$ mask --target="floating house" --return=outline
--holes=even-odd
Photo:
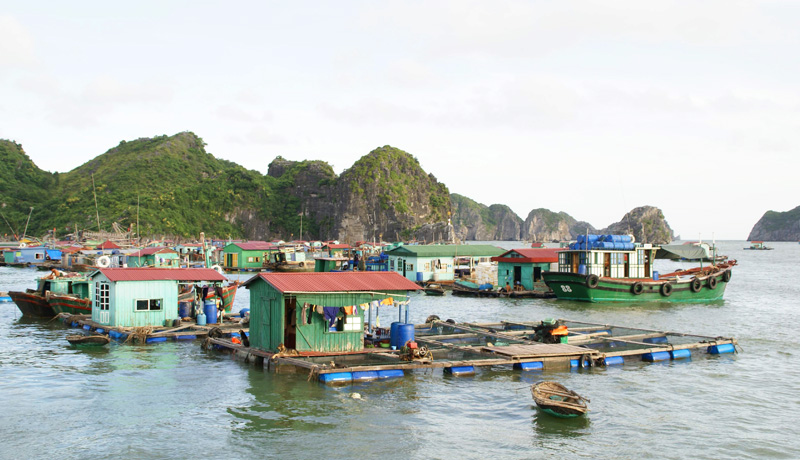
[[[7,264],[40,265],[48,261],[60,261],[62,256],[61,250],[57,249],[51,249],[44,246],[38,246],[34,247],[20,247],[8,249],[4,251],[4,262]]]
[[[250,347],[277,353],[279,345],[302,352],[356,352],[364,349],[364,326],[365,312],[361,305],[390,298],[397,300],[405,300],[408,291],[420,290],[419,286],[396,273],[386,272],[317,272],[283,273],[260,273],[243,284],[250,292]]]
[[[558,253],[560,249],[540,248],[532,248],[530,249],[516,249],[510,250],[497,257],[492,257],[491,260],[498,263],[498,274],[497,285],[503,288],[507,284],[513,288],[520,286],[524,290],[528,291],[537,290],[536,285],[541,290],[547,289],[542,280],[542,272],[551,270],[552,264],[558,264]]]
[[[179,318],[178,305],[178,295],[182,287],[188,284],[203,285],[215,287],[222,286],[226,278],[213,269],[203,268],[190,269],[170,268],[101,268],[90,275],[94,288],[94,297],[92,311],[92,319],[95,323],[110,327],[129,327],[162,326],[166,321]]]
[[[329,256],[334,257],[342,257],[348,255],[352,249],[349,244],[331,243],[327,243],[322,246],[322,250],[328,252]]]
[[[234,242],[227,245],[223,248],[223,268],[227,270],[261,270],[265,263],[269,263],[270,255],[279,252],[279,247],[271,243],[263,241],[252,241],[248,242]]]
[[[455,271],[456,259],[465,259],[469,266],[475,266],[479,263],[484,262],[488,263],[492,257],[497,257],[504,253],[503,249],[490,245],[403,245],[386,252],[388,259],[388,271],[402,274],[407,279],[420,282],[429,280],[440,281],[453,281],[455,277]]]
[[[128,255],[127,260],[128,267],[165,267],[174,268],[179,266],[180,262],[180,256],[178,252],[165,247],[148,247],[132,253]]]

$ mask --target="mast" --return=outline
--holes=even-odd
[[[95,204],[97,221],[98,228],[98,232],[102,231],[100,227],[99,214],[97,199],[96,193],[95,184],[93,173],[91,175],[93,188],[93,192]]]
[[[22,238],[24,239],[25,238],[29,222],[32,212],[34,208],[30,206],[30,210],[29,215],[26,222],[25,230],[24,230]]]

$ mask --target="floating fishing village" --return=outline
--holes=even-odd
[[[135,248],[118,234],[104,241],[40,244],[31,240],[4,249],[4,265],[42,269],[36,288],[6,293],[23,317],[58,321],[79,331],[65,337],[75,347],[157,343],[169,341],[197,341],[197,353],[221,353],[269,370],[290,369],[308,374],[308,379],[332,386],[403,377],[414,370],[438,369],[450,376],[470,376],[489,366],[522,373],[692,359],[699,356],[737,353],[737,339],[722,334],[714,336],[587,321],[576,318],[544,318],[535,322],[498,318],[497,322],[477,323],[431,315],[422,324],[411,324],[409,314],[418,296],[465,296],[481,298],[486,302],[530,298],[600,302],[655,302],[678,303],[707,302],[722,299],[737,262],[716,254],[714,247],[693,244],[667,245],[640,244],[630,235],[580,235],[577,240],[550,247],[539,244],[507,251],[492,245],[359,242],[352,245],[333,241],[218,241],[201,236],[198,242],[176,245],[165,241]],[[577,417],[588,413],[587,399],[555,382],[543,381],[531,386],[532,397],[542,410],[557,417]],[[697,262],[697,267],[660,274],[653,265],[658,258]],[[250,305],[233,312],[237,289],[249,290]],[[245,281],[228,281],[228,273],[246,274]]]

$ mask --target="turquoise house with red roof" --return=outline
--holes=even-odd
[[[512,249],[496,257],[492,257],[490,261],[498,263],[498,276],[497,285],[502,288],[507,284],[513,288],[519,284],[523,290],[549,290],[542,280],[541,272],[551,270],[551,264],[558,263],[558,253],[561,248],[525,248],[523,249]]]
[[[101,268],[90,275],[94,290],[94,298],[92,308],[92,320],[99,324],[110,327],[130,327],[163,326],[165,321],[179,318],[178,307],[179,290],[185,285],[192,284],[199,286],[222,286],[227,279],[215,270],[208,268],[183,269],[179,268]]]
[[[164,247],[148,247],[135,252],[128,255],[128,267],[167,267],[172,268],[179,267],[180,263],[180,254],[172,249]]]
[[[264,263],[270,261],[270,254],[279,252],[279,247],[271,243],[263,241],[250,241],[248,242],[233,242],[225,246],[222,251],[223,269],[231,271],[257,271],[263,269]]]

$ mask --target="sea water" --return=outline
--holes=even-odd
[[[14,303],[0,305],[0,458],[103,459],[215,458],[220,459],[286,458],[441,459],[460,458],[640,458],[669,459],[702,458],[800,458],[800,370],[797,332],[800,292],[800,244],[772,243],[773,251],[748,251],[746,241],[718,242],[721,252],[739,261],[723,300],[709,304],[635,303],[594,304],[536,299],[493,299],[412,295],[410,307],[411,322],[422,322],[430,314],[471,322],[534,321],[552,317],[714,336],[736,336],[740,353],[650,364],[628,360],[625,365],[566,371],[516,371],[507,367],[479,368],[473,377],[446,376],[441,369],[410,371],[402,378],[333,387],[308,381],[305,373],[275,373],[234,360],[229,355],[201,351],[200,341],[136,345],[114,343],[98,348],[71,348],[64,336],[75,331],[56,321],[23,319]],[[559,420],[537,410],[531,398],[530,384],[553,379],[589,398],[591,411],[586,418]],[[0,290],[20,290],[34,287],[38,271],[0,267]],[[655,268],[663,273],[696,264],[658,261]],[[237,294],[235,310],[249,305],[249,292],[242,288]],[[385,327],[395,320],[395,312],[382,310]],[[505,248],[521,247],[521,243],[494,243]]]

